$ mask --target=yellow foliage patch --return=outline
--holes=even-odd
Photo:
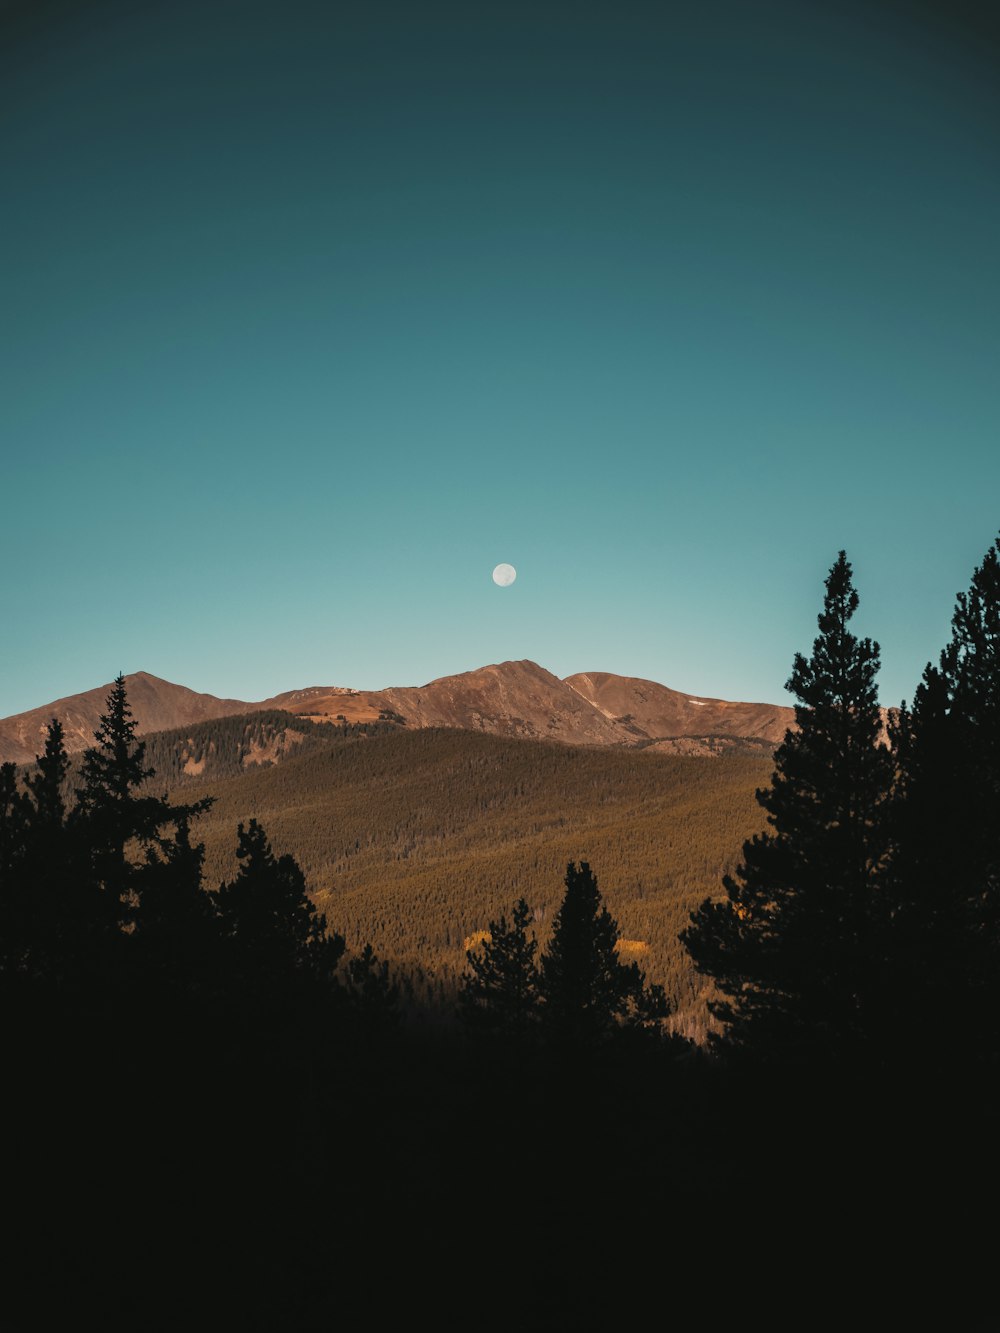
[[[636,957],[648,953],[649,946],[647,942],[642,940],[620,938],[617,942],[615,947],[619,954],[631,957]]]
[[[476,948],[481,944],[492,939],[489,930],[477,930],[464,939],[462,948],[465,953]]]

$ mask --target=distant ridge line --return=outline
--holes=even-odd
[[[578,673],[562,679],[527,659],[499,663],[435,679],[420,686],[403,686],[371,691],[342,686],[308,686],[252,702],[200,693],[142,671],[126,676],[129,700],[141,735],[221,717],[266,709],[279,709],[319,722],[364,722],[387,716],[410,728],[449,727],[512,737],[557,740],[565,744],[677,749],[682,740],[681,752],[700,752],[694,742],[709,737],[751,738],[777,745],[794,721],[794,709],[776,704],[735,702],[678,692],[655,681],[603,672]],[[0,762],[30,763],[42,749],[48,723],[54,716],[63,724],[68,752],[79,752],[91,743],[111,682],[0,720]]]

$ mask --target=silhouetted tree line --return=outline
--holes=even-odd
[[[662,986],[648,986],[637,963],[624,964],[618,956],[619,927],[604,905],[589,863],[567,867],[565,896],[553,924],[552,935],[545,953],[536,961],[537,941],[527,933],[533,914],[523,897],[515,904],[509,923],[505,915],[490,923],[485,939],[467,954],[469,972],[460,996],[460,1012],[470,1031],[523,1042],[540,1039],[578,1050],[599,1046],[624,1030],[655,1030],[670,1011]]]
[[[772,784],[757,794],[771,829],[745,843],[738,872],[724,880],[725,897],[705,901],[681,937],[698,968],[712,978],[722,996],[712,1006],[723,1027],[719,1045],[768,1059],[967,1064],[1000,1058],[1000,538],[974,572],[970,590],[958,596],[949,642],[936,665],[928,664],[913,701],[885,720],[876,700],[879,644],[854,635],[848,625],[859,604],[850,565],[842,551],[829,575],[812,656],[797,655],[787,687],[797,699],[796,724],[776,753]]]
[[[812,654],[796,656],[788,688],[797,699],[796,724],[777,751],[771,785],[756,794],[771,828],[746,842],[739,870],[723,880],[724,897],[706,899],[680,937],[699,971],[714,981],[717,1048],[775,1058],[884,1060],[931,1051],[957,1062],[997,1057],[1000,959],[1000,538],[957,600],[951,639],[936,666],[928,665],[913,701],[887,717],[876,702],[879,645],[850,631],[859,600],[844,551],[831,569]],[[258,1013],[294,1004],[392,1027],[398,1012],[398,990],[368,945],[353,959],[310,900],[302,871],[292,856],[276,856],[256,819],[238,827],[236,878],[209,892],[204,884],[203,851],[190,832],[213,798],[177,804],[151,793],[152,776],[119,676],[92,745],[78,766],[80,784],[67,799],[68,763],[60,724],[53,720],[36,767],[20,780],[13,764],[0,767],[0,965],[5,983],[81,990],[113,979]],[[618,954],[619,935],[587,862],[568,865],[564,899],[543,955],[529,929],[534,915],[522,897],[468,953],[458,1010],[469,1033],[528,1043],[592,1049],[625,1032],[661,1032],[669,1007],[663,991]],[[277,713],[208,736],[241,754],[289,722]]]
[[[149,1003],[206,1006],[269,1031],[277,1020],[307,1013],[311,1028],[323,1021],[368,1033],[392,1031],[399,1019],[398,988],[369,945],[347,960],[344,936],[332,931],[309,897],[303,872],[292,855],[275,856],[265,831],[255,819],[237,827],[238,874],[212,891],[204,885],[204,848],[192,838],[192,827],[214,798],[179,804],[151,792],[155,770],[148,764],[120,675],[109,696],[93,744],[75,767],[81,783],[67,799],[70,766],[59,721],[50,723],[44,752],[20,784],[14,764],[0,769],[0,901],[3,974],[8,984],[54,990],[86,1002],[118,985]],[[536,944],[526,936],[529,909],[521,900],[511,921],[492,922],[481,957],[470,951],[470,977],[460,996],[460,1013],[473,1034],[525,1039],[580,1050],[601,1046],[619,1032],[656,1031],[670,1010],[661,986],[648,986],[637,965],[617,958],[618,927],[602,903],[591,868],[585,863],[567,868],[566,893],[545,955],[536,963]],[[276,715],[212,729],[207,739],[239,754],[289,719]]]
[[[275,856],[263,828],[254,818],[237,829],[238,874],[212,892],[204,886],[202,846],[191,839],[192,822],[212,805],[212,797],[181,805],[149,792],[154,771],[146,762],[146,742],[137,739],[123,676],[118,676],[94,739],[79,767],[81,783],[68,803],[65,794],[69,764],[60,723],[53,719],[38,764],[19,784],[14,764],[0,766],[0,966],[7,986],[46,988],[84,998],[118,983],[150,998],[194,1001],[261,1015],[290,1008],[352,1015],[355,1021],[390,1026],[396,1019],[396,987],[370,948],[347,961],[343,936],[332,931],[308,897],[303,873],[291,855]]]
[[[1000,1059],[1000,539],[996,540],[956,604],[951,639],[936,666],[928,664],[912,704],[885,715],[877,701],[878,644],[849,629],[859,601],[845,551],[830,570],[811,657],[797,654],[787,687],[797,700],[795,725],[776,752],[771,786],[756,792],[771,829],[746,841],[738,872],[723,879],[724,897],[706,899],[680,936],[697,969],[712,979],[720,995],[709,1006],[721,1029],[712,1035],[716,1050],[774,1061],[897,1063],[908,1060],[959,1065]],[[567,891],[546,956],[536,962],[537,943],[527,935],[531,912],[523,897],[470,953],[460,1007],[469,1027],[527,1040],[540,1031],[576,1042],[594,1042],[623,1027],[649,1025],[669,1012],[661,990],[646,987],[636,964],[626,968],[615,956],[618,928],[601,904],[593,875],[587,863],[567,870]]]

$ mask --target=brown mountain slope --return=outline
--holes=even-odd
[[[636,730],[653,739],[687,736],[723,736],[758,737],[776,744],[784,738],[785,731],[794,724],[794,709],[785,706],[754,703],[738,703],[686,695],[652,681],[593,671],[567,677],[565,683],[616,724]]]
[[[732,702],[689,696],[652,681],[600,672],[576,674],[561,680],[531,660],[511,661],[437,679],[421,687],[392,687],[379,691],[359,691],[341,688],[313,687],[276,696],[259,707],[278,708],[319,721],[339,717],[349,722],[375,721],[383,712],[400,714],[411,728],[444,726],[508,736],[556,739],[575,744],[634,745],[641,741],[714,736],[753,737],[777,744],[794,721],[793,709],[777,705]],[[695,753],[707,752],[706,747],[698,746],[670,750]]]
[[[458,727],[468,730],[488,731],[498,735],[559,740],[575,744],[627,744],[632,740],[627,731],[605,715],[563,681],[535,663],[525,660],[484,667],[478,670],[438,679],[421,688],[392,688],[383,692],[389,708],[407,718],[408,725]]]
[[[376,721],[384,706],[379,691],[361,691],[345,687],[327,686],[314,686],[282,693],[259,703],[248,705],[251,710],[267,710],[276,709],[321,723],[338,719],[351,723]]]
[[[560,679],[531,660],[505,662],[434,680],[421,687],[392,687],[379,691],[359,691],[314,687],[278,695],[259,706],[277,708],[319,721],[340,717],[349,722],[374,721],[383,713],[399,714],[410,728],[447,727],[513,737],[559,740],[571,744],[628,745],[637,739]]]
[[[0,720],[0,762],[30,763],[44,747],[47,726],[53,717],[61,721],[65,731],[67,751],[78,752],[90,745],[111,688],[110,683],[29,711]],[[252,706],[243,702],[199,693],[143,672],[126,675],[128,699],[140,732],[154,732],[244,711]]]
[[[506,662],[436,679],[422,686],[392,687],[379,691],[361,691],[335,686],[315,686],[283,693],[256,704],[201,694],[142,672],[126,677],[129,699],[141,733],[164,730],[207,719],[256,710],[278,709],[317,721],[371,722],[385,714],[404,719],[407,728],[448,727],[509,737],[558,740],[565,743],[625,747],[655,743],[677,753],[714,754],[718,745],[705,743],[708,737],[750,737],[770,744],[781,740],[794,715],[791,708],[694,698],[654,682],[599,672],[574,675],[562,680],[530,660]],[[62,720],[70,753],[90,745],[110,687],[106,685],[0,721],[0,761],[30,762],[43,746],[46,725],[53,716]]]

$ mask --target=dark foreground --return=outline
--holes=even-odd
[[[960,1072],[911,1073],[742,1070],[656,1046],[576,1055],[506,1050],[447,1035],[326,1035],[299,1022],[236,1030],[229,1020],[198,1013],[164,1015],[112,995],[88,1010],[6,996],[5,1326],[15,1329],[325,1328],[341,1324],[544,1327],[690,1323],[713,1330],[752,1316],[774,1327],[894,1327],[914,1317],[955,1328],[991,1327],[997,1147],[993,1098]]]

